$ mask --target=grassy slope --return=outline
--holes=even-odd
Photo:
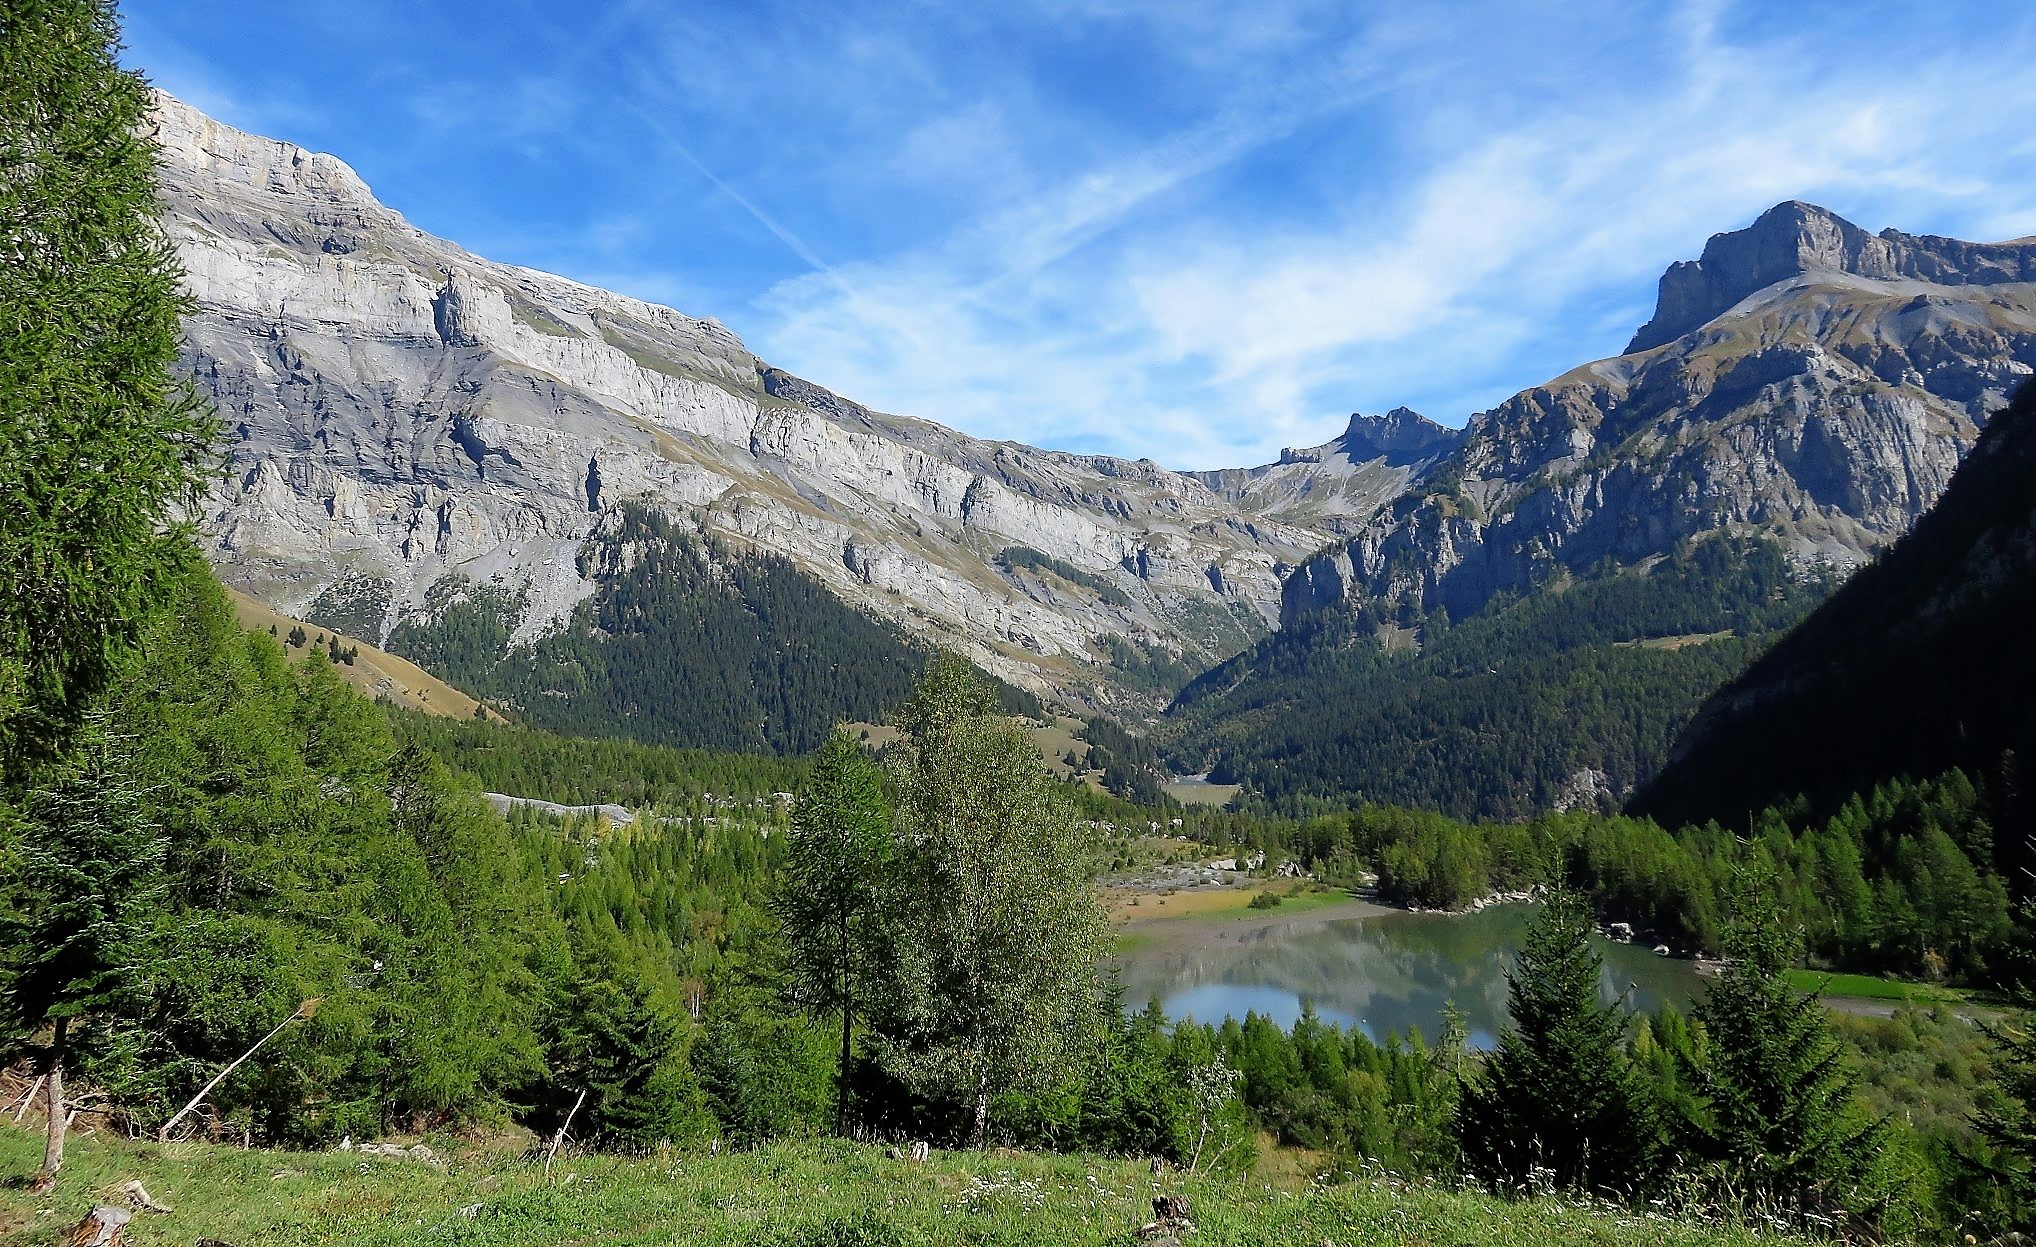
[[[337,670],[349,682],[371,698],[385,695],[398,705],[427,713],[472,719],[477,704],[473,698],[407,660],[385,652],[368,643],[324,627],[304,623],[279,612],[233,586],[225,586],[238,620],[248,630],[265,632],[275,626],[279,641],[287,636],[293,626],[303,626],[308,636],[339,636],[342,647],[357,646],[359,651],[355,664],[339,664]],[[307,649],[288,649],[293,660],[305,653]],[[491,718],[501,722],[500,716],[490,713]]]
[[[24,1245],[56,1243],[105,1189],[136,1176],[175,1213],[137,1216],[127,1240],[131,1247],[183,1244],[208,1236],[242,1247],[312,1244],[384,1247],[439,1244],[610,1247],[682,1243],[842,1247],[885,1244],[1130,1244],[1160,1184],[1191,1196],[1198,1244],[1294,1247],[1363,1243],[1512,1247],[1723,1247],[1754,1243],[1751,1232],[1548,1200],[1515,1203],[1379,1179],[1326,1188],[1279,1189],[1260,1180],[1154,1179],[1143,1163],[1054,1155],[939,1153],[923,1168],[889,1160],[879,1151],[834,1141],[802,1143],[712,1158],[691,1153],[638,1161],[582,1157],[561,1161],[549,1183],[538,1165],[512,1157],[475,1154],[443,1172],[414,1162],[180,1145],[161,1147],[80,1139],[52,1195],[38,1200],[14,1184],[0,1191],[0,1233]],[[0,1126],[0,1172],[26,1175],[39,1157],[39,1142],[22,1130]]]

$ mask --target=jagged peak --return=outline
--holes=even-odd
[[[1352,414],[1345,431],[1335,444],[1350,460],[1384,459],[1401,462],[1426,455],[1454,440],[1460,434],[1402,405],[1380,415]]]
[[[2036,280],[2036,248],[2027,240],[1986,245],[1937,236],[1916,236],[1891,228],[1874,235],[1821,205],[1791,199],[1769,208],[1745,228],[1712,235],[1698,260],[1673,263],[1661,276],[1655,316],[1634,335],[1627,353],[1652,349],[1700,327],[1758,290],[1811,273],[1834,272],[1880,280],[1911,278],[1952,285]]]

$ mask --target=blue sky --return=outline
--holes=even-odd
[[[1649,313],[1659,271],[1783,198],[1818,201],[1864,226],[1997,240],[2036,231],[2036,5],[2003,0],[1620,3],[1033,0],[691,3],[680,0],[353,0],[335,5],[246,0],[125,0],[127,59],[165,88],[231,124],[340,155],[413,223],[489,257],[545,269],[722,320],[763,358],[864,403],[990,436],[1200,468],[1254,463],[1337,434],[1349,412],[1409,405],[1449,425],[1587,359],[1615,354]]]

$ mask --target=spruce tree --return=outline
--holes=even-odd
[[[145,986],[153,956],[153,923],[164,889],[165,841],[144,813],[145,794],[132,775],[132,763],[102,736],[81,742],[75,763],[47,769],[23,802],[21,831],[4,879],[4,918],[0,918],[0,948],[7,950],[0,971],[0,1013],[10,1037],[26,1038],[43,1086],[48,1122],[42,1177],[46,1182],[62,1166],[65,1138],[64,1080],[73,1058],[108,1014],[135,1005]]]
[[[1043,1089],[1067,1077],[1074,1056],[1088,1046],[1108,937],[1091,862],[1072,808],[1021,729],[999,713],[995,694],[964,660],[943,652],[933,663],[900,718],[905,747],[898,756],[897,857],[885,903],[888,959],[882,1058],[919,1095],[968,1107],[971,1119],[965,1135],[975,1147],[988,1144],[992,1094]]]
[[[1556,889],[1543,905],[1508,976],[1511,1025],[1501,1034],[1497,1048],[1465,1083],[1455,1119],[1465,1167],[1472,1175],[1494,1185],[1523,1188],[1539,1170],[1564,1189],[1628,1193],[1651,1176],[1655,1137],[1644,1089],[1625,1053],[1626,1009],[1600,997],[1602,959],[1590,943],[1594,920],[1587,902],[1573,890]]]
[[[849,1083],[856,1012],[868,996],[874,931],[879,918],[878,889],[890,856],[890,826],[879,770],[856,740],[838,728],[821,748],[812,779],[793,814],[774,902],[789,962],[806,1002],[819,1011],[840,1014],[840,1040],[837,1080],[836,1130],[844,1135],[848,1132]]]
[[[57,752],[188,547],[167,528],[195,499],[215,424],[186,386],[174,378],[184,305],[177,258],[158,221],[149,87],[117,64],[117,21],[114,0],[39,0],[8,5],[0,17],[0,499],[0,757],[8,773],[19,775],[19,761]]]
[[[1695,1057],[1683,1056],[1696,1106],[1691,1119],[1693,1149],[1741,1191],[1799,1209],[1827,1201],[1856,1205],[1849,1192],[1872,1167],[1882,1147],[1883,1123],[1865,1117],[1855,1102],[1856,1075],[1848,1068],[1816,996],[1795,990],[1787,972],[1801,952],[1801,931],[1785,924],[1772,875],[1747,871],[1736,879],[1724,945],[1726,964],[1694,1011],[1704,1033]]]

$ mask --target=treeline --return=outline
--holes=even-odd
[[[1069,583],[1087,589],[1106,602],[1121,607],[1131,606],[1131,600],[1121,587],[1102,577],[1025,545],[1013,545],[1003,549],[995,557],[996,564],[1008,574],[1022,569],[1034,571],[1045,570]]]
[[[1149,738],[1133,736],[1114,720],[1098,715],[1083,720],[1082,736],[1089,746],[1086,762],[1090,767],[1101,771],[1101,782],[1106,791],[1119,798],[1150,808],[1162,806],[1167,802],[1160,785],[1164,773],[1157,750]]]
[[[930,650],[846,603],[781,555],[733,550],[640,505],[626,504],[581,548],[580,571],[600,587],[565,620],[526,646],[511,649],[512,631],[528,605],[522,593],[449,575],[428,590],[426,610],[391,629],[389,648],[527,724],[564,734],[733,753],[810,754],[838,721],[877,721],[906,697]],[[999,683],[999,696],[1013,712],[1045,715],[1035,696]]]
[[[1824,965],[1918,977],[1989,981],[2001,970],[2015,933],[2008,869],[1993,829],[1997,791],[1955,771],[1932,781],[1890,783],[1848,802],[1830,819],[1811,819],[1801,806],[1762,812],[1739,831],[1710,824],[1671,832],[1648,820],[1578,814],[1544,816],[1531,822],[1470,824],[1432,813],[1374,806],[1279,827],[1269,839],[1329,878],[1350,883],[1361,870],[1375,874],[1378,894],[1389,903],[1452,910],[1494,893],[1562,882],[1588,895],[1606,921],[1622,921],[1684,953],[1714,953],[1720,948],[1722,897],[1735,872],[1750,865],[1771,876],[1788,920],[1805,929],[1809,953]]]
[[[443,759],[451,768],[475,778],[485,790],[567,804],[618,804],[633,808],[654,807],[681,812],[707,795],[751,799],[800,789],[811,767],[807,759],[645,745],[630,740],[568,736],[533,728],[445,717],[390,706],[386,708],[398,737]]]
[[[1293,812],[1322,797],[1440,810],[1458,817],[1517,818],[1557,806],[1581,771],[1602,772],[1612,793],[1624,792],[1654,774],[1696,707],[1831,590],[1827,573],[1799,574],[1779,548],[1765,541],[1718,538],[1685,546],[1645,571],[1610,567],[1578,583],[1547,586],[1524,598],[1501,594],[1472,619],[1452,622],[1444,611],[1411,614],[1374,603],[1342,605],[1302,618],[1188,685],[1168,713],[1176,727],[1169,751],[1182,771],[1209,769],[1217,782],[1241,783],[1272,808]]]

